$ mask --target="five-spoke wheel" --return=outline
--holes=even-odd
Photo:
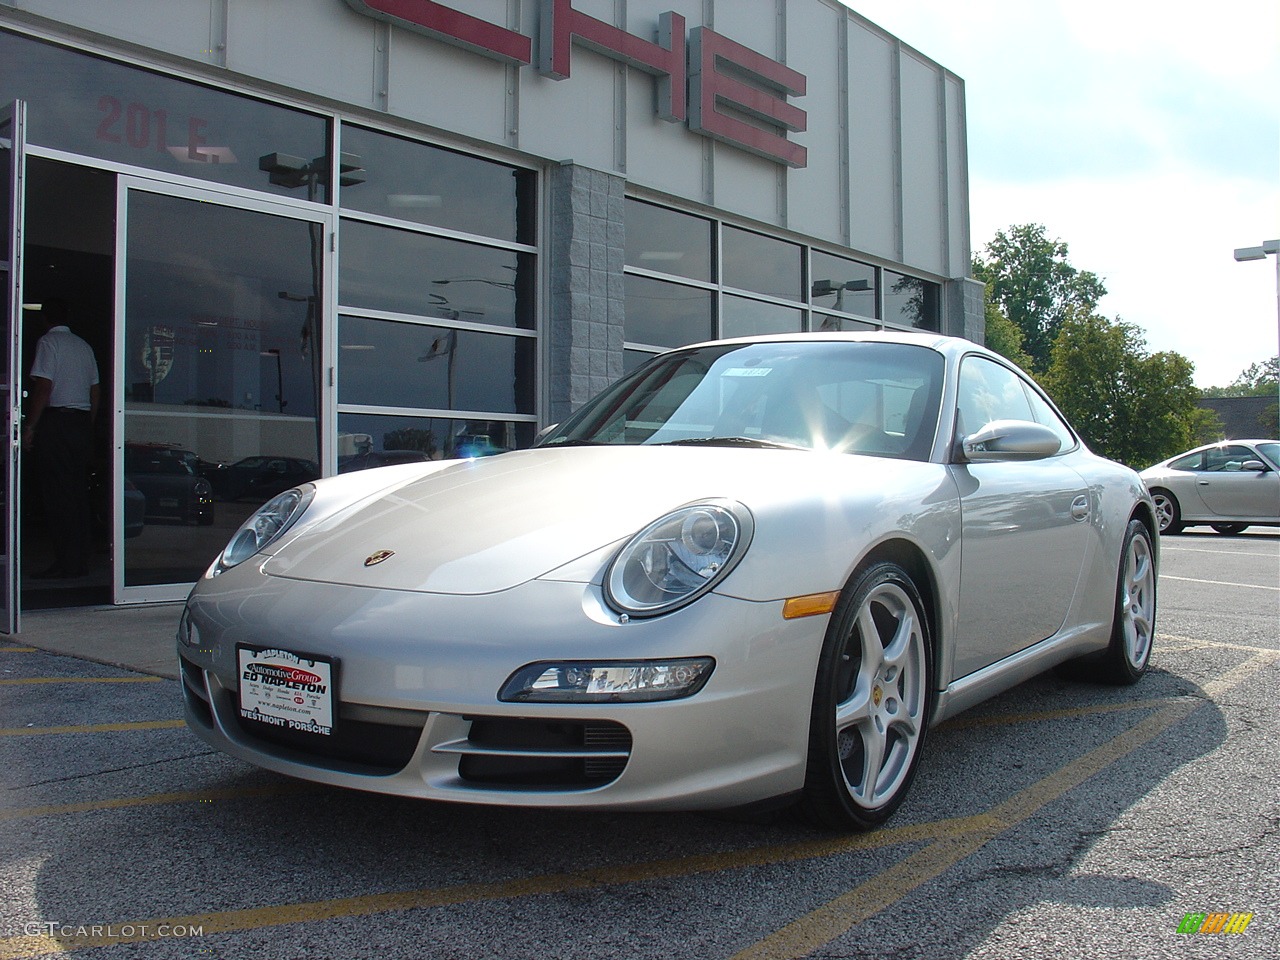
[[[916,769],[929,720],[932,651],[927,621],[920,595],[909,574],[895,563],[875,564],[853,579],[833,613],[818,668],[811,722],[809,760],[803,805],[808,815],[824,825],[841,829],[869,829],[882,824],[904,799]]]

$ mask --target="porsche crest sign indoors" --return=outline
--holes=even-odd
[[[540,0],[540,31],[536,52],[531,37],[430,0],[345,0],[354,10],[504,63],[520,66],[535,64],[541,74],[557,81],[570,77],[572,45],[578,45],[656,77],[658,114],[667,121],[687,122],[690,130],[798,169],[807,166],[807,148],[788,140],[787,133],[806,130],[807,113],[787,101],[806,94],[806,76],[703,26],[687,31],[685,17],[670,11],[659,15],[655,41],[650,41],[574,9],[572,0]]]

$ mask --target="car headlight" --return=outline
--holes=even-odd
[[[629,616],[647,617],[662,614],[686,605],[708,591],[737,564],[750,542],[753,529],[751,514],[743,505],[729,501],[707,501],[681,507],[646,526],[625,545],[610,564],[604,580],[605,599],[614,610]]]
[[[238,530],[212,566],[210,573],[214,576],[235,566],[259,552],[282,535],[303,513],[314,497],[315,488],[308,484],[285,491],[271,499],[256,511]]]
[[[714,668],[714,660],[708,656],[667,660],[536,663],[525,666],[510,677],[500,690],[499,699],[506,702],[579,703],[653,702],[690,697],[703,688]]]

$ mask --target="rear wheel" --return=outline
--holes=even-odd
[[[1153,488],[1151,492],[1155,506],[1160,535],[1175,535],[1181,532],[1183,528],[1178,500],[1168,491],[1160,488]]]
[[[1241,533],[1248,529],[1249,524],[1241,523],[1217,523],[1211,525],[1214,530],[1220,534],[1227,535],[1233,535]]]
[[[834,829],[868,830],[882,825],[903,800],[914,777],[926,733],[930,706],[931,647],[923,604],[910,575],[896,563],[878,563],[858,575],[845,590],[832,616],[818,667],[811,719],[808,764],[802,809],[815,822]]]
[[[1102,657],[1100,679],[1106,682],[1120,684],[1134,684],[1146,671],[1152,648],[1155,630],[1157,581],[1154,550],[1149,530],[1139,519],[1130,520],[1126,533],[1119,570],[1111,642]]]

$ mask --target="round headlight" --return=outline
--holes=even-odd
[[[617,611],[632,616],[653,616],[670,611],[689,603],[709,590],[732,569],[741,557],[750,541],[753,527],[750,513],[740,504],[724,501],[710,501],[681,507],[648,525],[627,543],[613,560],[607,572],[604,585],[607,602]]]
[[[282,535],[302,514],[310,503],[315,493],[314,487],[309,484],[282,492],[267,502],[245,521],[222,552],[212,568],[211,573],[216,575],[235,566],[259,552]]]

